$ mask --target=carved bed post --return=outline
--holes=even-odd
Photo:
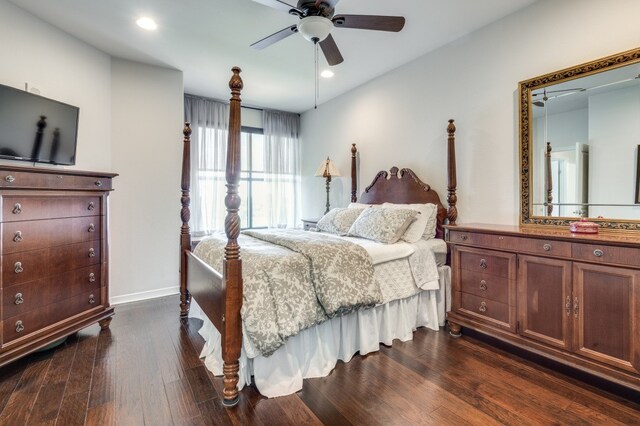
[[[182,222],[180,237],[180,314],[181,318],[187,318],[190,306],[190,295],[187,286],[187,252],[191,250],[191,237],[189,224],[190,216],[190,137],[192,132],[189,122],[186,122],[183,131],[184,138],[183,141],[183,157],[181,187],[182,192],[181,201],[182,207],[180,215]]]
[[[356,155],[357,151],[356,144],[353,142],[351,150],[351,202],[357,202],[357,192],[356,159]]]
[[[240,310],[242,302],[242,262],[240,256],[240,248],[237,241],[240,231],[240,218],[238,212],[241,202],[238,191],[241,163],[241,151],[240,147],[241,129],[241,103],[240,94],[243,87],[243,82],[240,76],[241,69],[235,66],[229,84],[231,91],[229,126],[226,169],[227,194],[225,198],[227,213],[225,220],[225,230],[228,241],[224,251],[223,270],[223,283],[225,294],[225,304],[223,318],[223,330],[221,330],[224,381],[223,404],[228,407],[234,406],[238,403],[239,397],[237,386],[239,378],[239,358],[241,353],[242,337]]]
[[[456,189],[457,185],[455,149],[455,134],[456,128],[454,124],[454,120],[450,118],[447,129],[448,135],[448,198],[447,196],[448,208],[447,217],[450,225],[455,225],[457,219],[458,213],[456,205],[457,201]]]
[[[551,165],[551,159],[552,147],[550,142],[547,142],[547,145],[545,155],[545,166],[546,170],[545,177],[545,186],[547,202],[547,206],[546,210],[547,216],[551,216],[553,211],[553,185]]]

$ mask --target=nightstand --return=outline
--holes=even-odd
[[[316,225],[319,220],[320,219],[302,219],[303,225],[303,229],[306,231],[315,231],[316,229]]]

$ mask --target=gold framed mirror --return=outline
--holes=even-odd
[[[520,225],[568,226],[570,222],[585,218],[598,223],[602,229],[640,231],[640,207],[638,195],[640,135],[640,52],[639,48],[519,82],[520,176]]]

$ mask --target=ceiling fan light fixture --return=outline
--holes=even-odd
[[[302,19],[297,26],[298,32],[303,35],[304,38],[314,43],[323,41],[330,33],[333,27],[332,21],[327,18],[319,16],[309,16]]]

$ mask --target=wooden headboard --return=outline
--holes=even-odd
[[[407,168],[399,169],[393,166],[390,171],[381,171],[377,173],[372,182],[364,191],[357,202],[368,204],[380,204],[387,202],[398,204],[420,204],[431,203],[437,205],[437,217],[436,238],[443,238],[443,227],[444,221],[447,216],[447,211],[442,203],[438,194],[427,184],[421,181],[412,170]]]

